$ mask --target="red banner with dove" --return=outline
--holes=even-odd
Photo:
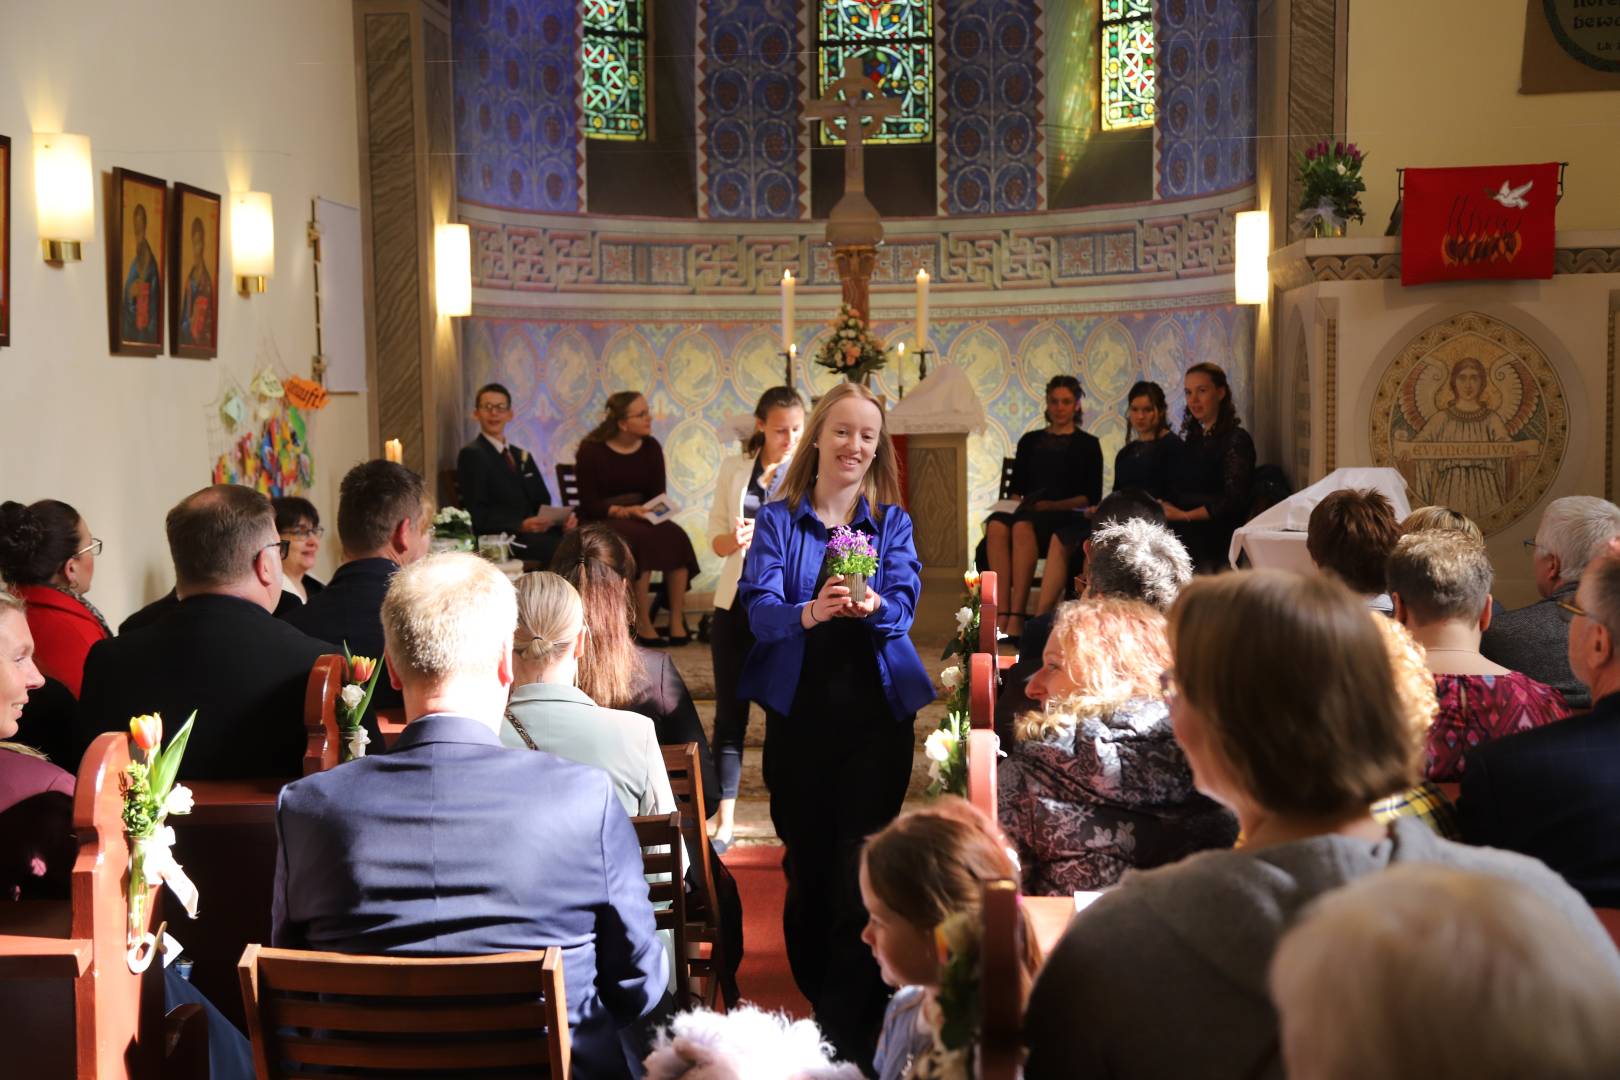
[[[1409,168],[1405,170],[1401,243],[1401,279],[1403,285],[1462,280],[1550,278],[1555,270],[1555,215],[1558,192],[1559,163],[1442,168]]]

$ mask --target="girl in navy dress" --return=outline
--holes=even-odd
[[[818,401],[783,484],[781,498],[759,508],[738,594],[757,642],[740,680],[739,692],[765,707],[767,722],[763,762],[773,825],[783,843],[787,890],[783,927],[790,966],[825,1035],[846,1061],[871,1062],[889,993],[861,936],[866,917],[857,881],[861,844],[898,815],[911,774],[914,714],[935,697],[932,682],[908,637],[921,584],[911,519],[901,506],[897,463],[882,407],[866,387],[843,382]],[[858,603],[841,576],[826,572],[829,533],[839,525],[867,533],[879,561]]]

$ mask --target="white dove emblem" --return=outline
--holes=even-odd
[[[1528,203],[1524,196],[1533,186],[1533,181],[1527,182],[1523,185],[1515,188],[1510,186],[1510,181],[1504,181],[1499,190],[1491,197],[1504,207],[1518,209],[1528,209]]]

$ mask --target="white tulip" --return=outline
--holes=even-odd
[[[194,794],[186,785],[175,784],[171,789],[165,799],[162,810],[163,815],[174,814],[184,815],[192,812],[194,805]]]

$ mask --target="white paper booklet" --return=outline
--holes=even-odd
[[[643,520],[655,524],[672,519],[678,508],[666,494],[661,494],[641,504],[648,512]]]

